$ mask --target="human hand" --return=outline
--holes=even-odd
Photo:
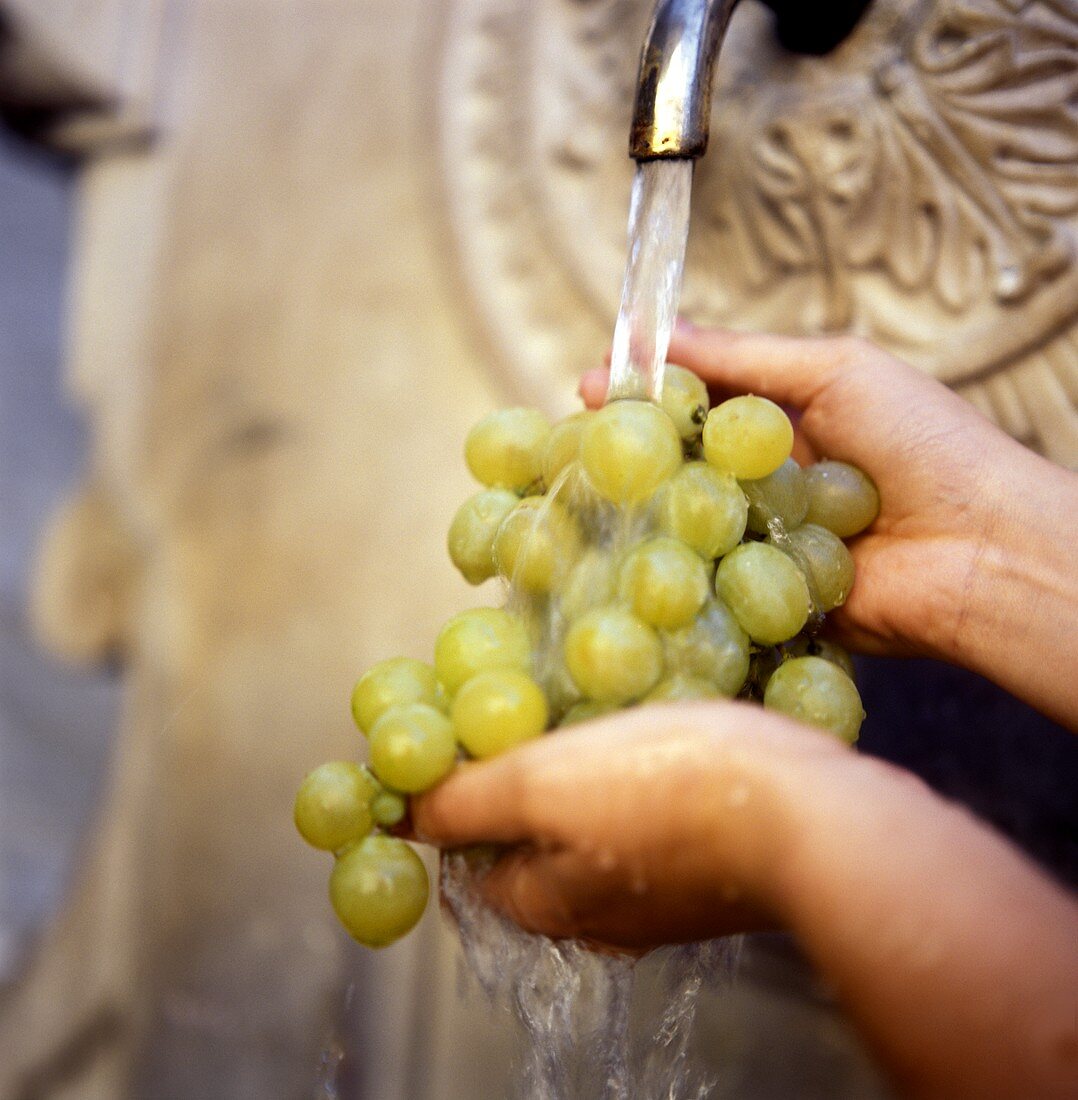
[[[728,701],[642,707],[547,735],[491,760],[461,766],[437,788],[413,799],[413,820],[419,837],[450,846],[487,842],[510,845],[483,883],[486,898],[529,930],[633,949],[774,924],[790,927],[905,1095],[961,1097],[1070,1096],[1078,1079],[1078,1037],[1074,1016],[1078,968],[1073,946],[1078,920],[1075,903],[990,830],[901,770],[853,752],[833,738],[769,711]]]
[[[1073,626],[1078,616],[1078,580],[1071,556],[1078,541],[1078,477],[1023,448],[945,387],[870,344],[856,338],[800,339],[681,327],[672,338],[668,359],[691,369],[722,392],[755,392],[802,411],[797,424],[801,460],[823,457],[849,461],[870,474],[880,492],[881,512],[870,529],[850,543],[858,574],[847,604],[829,614],[828,623],[848,646],[868,653],[931,656],[970,666],[1064,723],[1078,725],[1078,683],[1058,674],[1060,657],[1078,658]],[[590,405],[601,403],[605,389],[605,371],[586,375],[581,390]]]

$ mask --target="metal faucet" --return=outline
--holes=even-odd
[[[737,0],[658,0],[642,50],[630,135],[629,155],[637,161],[664,158],[697,158],[705,153],[708,140],[713,67]],[[830,51],[851,31],[871,0],[818,0],[810,5],[806,0],[764,0],[777,16],[776,32],[779,43],[791,51],[819,55]]]

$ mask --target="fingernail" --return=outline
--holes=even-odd
[[[696,331],[696,326],[687,318],[683,316],[678,316],[675,321],[674,329],[678,334],[689,335]]]

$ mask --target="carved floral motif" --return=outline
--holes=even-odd
[[[793,58],[775,44],[767,11],[747,2],[737,11],[718,66],[711,148],[697,167],[683,311],[698,320],[790,332],[854,331],[871,337],[956,387],[1014,434],[1064,462],[1078,464],[1078,268],[1075,258],[1078,217],[1078,6],[1071,0],[877,0],[851,38],[827,58]],[[441,76],[443,159],[449,209],[470,289],[502,351],[535,394],[546,393],[554,362],[574,371],[600,354],[611,332],[621,275],[630,165],[625,155],[632,82],[649,3],[624,0],[458,0],[449,19]]]

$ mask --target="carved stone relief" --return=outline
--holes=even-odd
[[[1074,258],[1078,221],[1077,6],[1070,0],[877,0],[851,38],[827,58],[794,58],[775,43],[767,10],[748,1],[737,10],[718,65],[710,153],[697,164],[683,312],[699,321],[793,333],[857,331],[952,385],[1015,436],[1066,464],[1078,464],[1078,273]],[[609,340],[619,292],[631,163],[624,154],[636,59],[651,4],[633,0],[460,0],[448,18],[441,72],[442,148],[447,203],[472,294],[502,350],[541,395],[555,349],[570,374],[594,362]]]

